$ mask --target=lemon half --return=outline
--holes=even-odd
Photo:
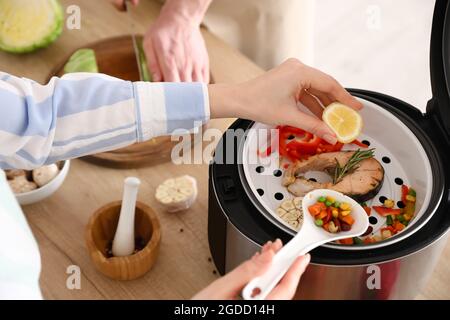
[[[363,124],[363,120],[360,114],[355,110],[341,103],[335,102],[331,104],[324,110],[322,118],[325,123],[335,132],[338,141],[342,143],[350,143],[358,138],[362,130]]]

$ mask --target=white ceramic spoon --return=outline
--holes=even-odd
[[[278,283],[298,256],[304,255],[313,249],[325,243],[341,239],[359,236],[365,233],[369,225],[368,217],[364,209],[355,201],[351,198],[341,193],[335,191],[322,189],[312,191],[305,195],[302,203],[303,215],[303,224],[300,230],[295,237],[284,246],[274,257],[271,265],[268,271],[264,274],[255,278],[247,284],[242,293],[243,298],[247,300],[261,300],[266,298],[267,296]],[[320,196],[330,196],[336,199],[336,201],[349,203],[352,208],[351,214],[355,221],[350,231],[335,233],[330,233],[322,228],[315,225],[314,219],[309,212],[308,207],[314,204]]]

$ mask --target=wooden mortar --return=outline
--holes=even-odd
[[[141,239],[145,244],[144,248],[128,256],[120,257],[108,256],[118,223],[121,205],[121,201],[117,201],[108,204],[98,209],[91,217],[86,227],[86,243],[89,254],[96,268],[102,273],[108,277],[117,280],[132,280],[141,277],[151,269],[155,262],[158,256],[161,237],[161,230],[159,221],[154,211],[148,206],[140,202],[136,202],[135,229],[135,239]]]

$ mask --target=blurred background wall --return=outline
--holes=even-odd
[[[406,101],[423,110],[431,95],[429,69],[429,47],[434,0],[316,0],[314,50],[315,54],[314,65],[322,70],[331,74],[346,86],[372,90],[389,94]]]

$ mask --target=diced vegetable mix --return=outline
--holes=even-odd
[[[352,208],[350,204],[346,203],[341,203],[337,201],[333,198],[329,196],[320,196],[317,200],[313,205],[309,206],[308,210],[315,220],[316,226],[320,227],[327,231],[331,233],[337,233],[343,231],[349,231],[354,223],[354,220],[351,214]]]
[[[367,244],[379,242],[389,238],[397,234],[405,229],[413,218],[415,212],[416,194],[415,190],[405,185],[402,185],[401,190],[401,201],[404,205],[403,208],[395,208],[395,201],[392,199],[386,199],[382,206],[372,206],[372,208],[368,207],[365,203],[361,204],[366,211],[369,217],[371,213],[371,209],[375,210],[378,214],[386,218],[386,227],[380,228],[380,235],[371,235],[367,236],[362,239],[358,237],[339,240],[339,243],[347,245],[360,244]]]

